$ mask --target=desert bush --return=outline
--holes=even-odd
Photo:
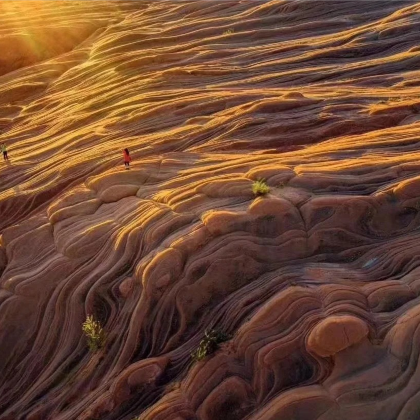
[[[270,191],[270,187],[266,184],[265,180],[258,180],[254,182],[252,188],[253,193],[257,196],[265,195],[269,193]]]
[[[87,339],[88,346],[91,351],[96,351],[102,347],[105,341],[105,333],[99,321],[96,321],[92,315],[88,315],[84,323],[83,324],[82,329]]]
[[[195,351],[191,353],[191,356],[194,361],[199,361],[203,359],[207,356],[213,353],[217,350],[219,344],[228,340],[232,337],[220,331],[216,330],[211,330],[209,333],[206,329],[204,336],[199,345],[199,346]]]

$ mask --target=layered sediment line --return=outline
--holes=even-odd
[[[414,2],[330,1],[199,1],[191,2],[100,2],[42,2],[23,19],[17,18],[24,2],[7,2],[0,19],[2,37],[27,37],[45,50],[41,56],[27,43],[15,51],[26,60],[18,63],[12,57],[0,63],[0,142],[8,142],[10,161],[0,167],[0,420],[133,420],[275,420],[279,419],[320,420],[408,420],[418,415],[420,383],[418,369],[420,192],[419,163],[420,58],[419,5]],[[99,352],[90,352],[81,325],[90,313],[103,325],[107,340]],[[201,343],[205,330],[219,330],[230,337],[205,359],[194,363],[190,355]],[[271,191],[258,198],[252,192],[253,182],[264,178]],[[121,149],[129,147],[133,160],[130,172],[123,169]],[[35,32],[42,22],[46,32]]]

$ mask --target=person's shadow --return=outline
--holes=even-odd
[[[17,185],[13,187],[13,189],[16,195],[20,194],[21,192],[20,186],[18,185]],[[12,163],[10,159],[6,159],[5,162],[6,166],[11,167],[12,165]]]

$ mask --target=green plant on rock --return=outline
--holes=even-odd
[[[225,35],[229,35],[234,33],[234,29],[230,29],[226,30],[223,34]]]
[[[87,339],[88,346],[90,351],[94,352],[101,348],[104,344],[105,340],[105,333],[99,321],[96,321],[92,315],[88,315],[85,321],[82,326],[82,329]]]
[[[222,332],[217,330],[213,330],[209,331],[205,330],[204,338],[200,342],[199,347],[195,351],[191,353],[191,356],[194,361],[198,361],[203,360],[207,356],[213,353],[217,350],[219,344],[226,341],[232,337]]]
[[[265,180],[258,180],[253,183],[252,190],[255,196],[262,196],[268,194],[270,191],[270,187],[266,184]]]

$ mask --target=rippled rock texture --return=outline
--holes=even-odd
[[[407,420],[420,418],[420,229],[420,4],[407,1],[196,1],[184,2],[2,2],[0,6],[0,141],[8,142],[10,163],[0,165],[0,420],[280,420]],[[90,353],[81,327],[87,315],[93,315],[104,327],[106,339],[103,349]],[[205,331],[217,330],[232,337],[200,362],[191,360],[191,354],[199,345]],[[267,196],[254,197],[251,184],[264,177],[271,189]],[[128,146],[134,160],[130,171],[123,170],[121,150]]]

